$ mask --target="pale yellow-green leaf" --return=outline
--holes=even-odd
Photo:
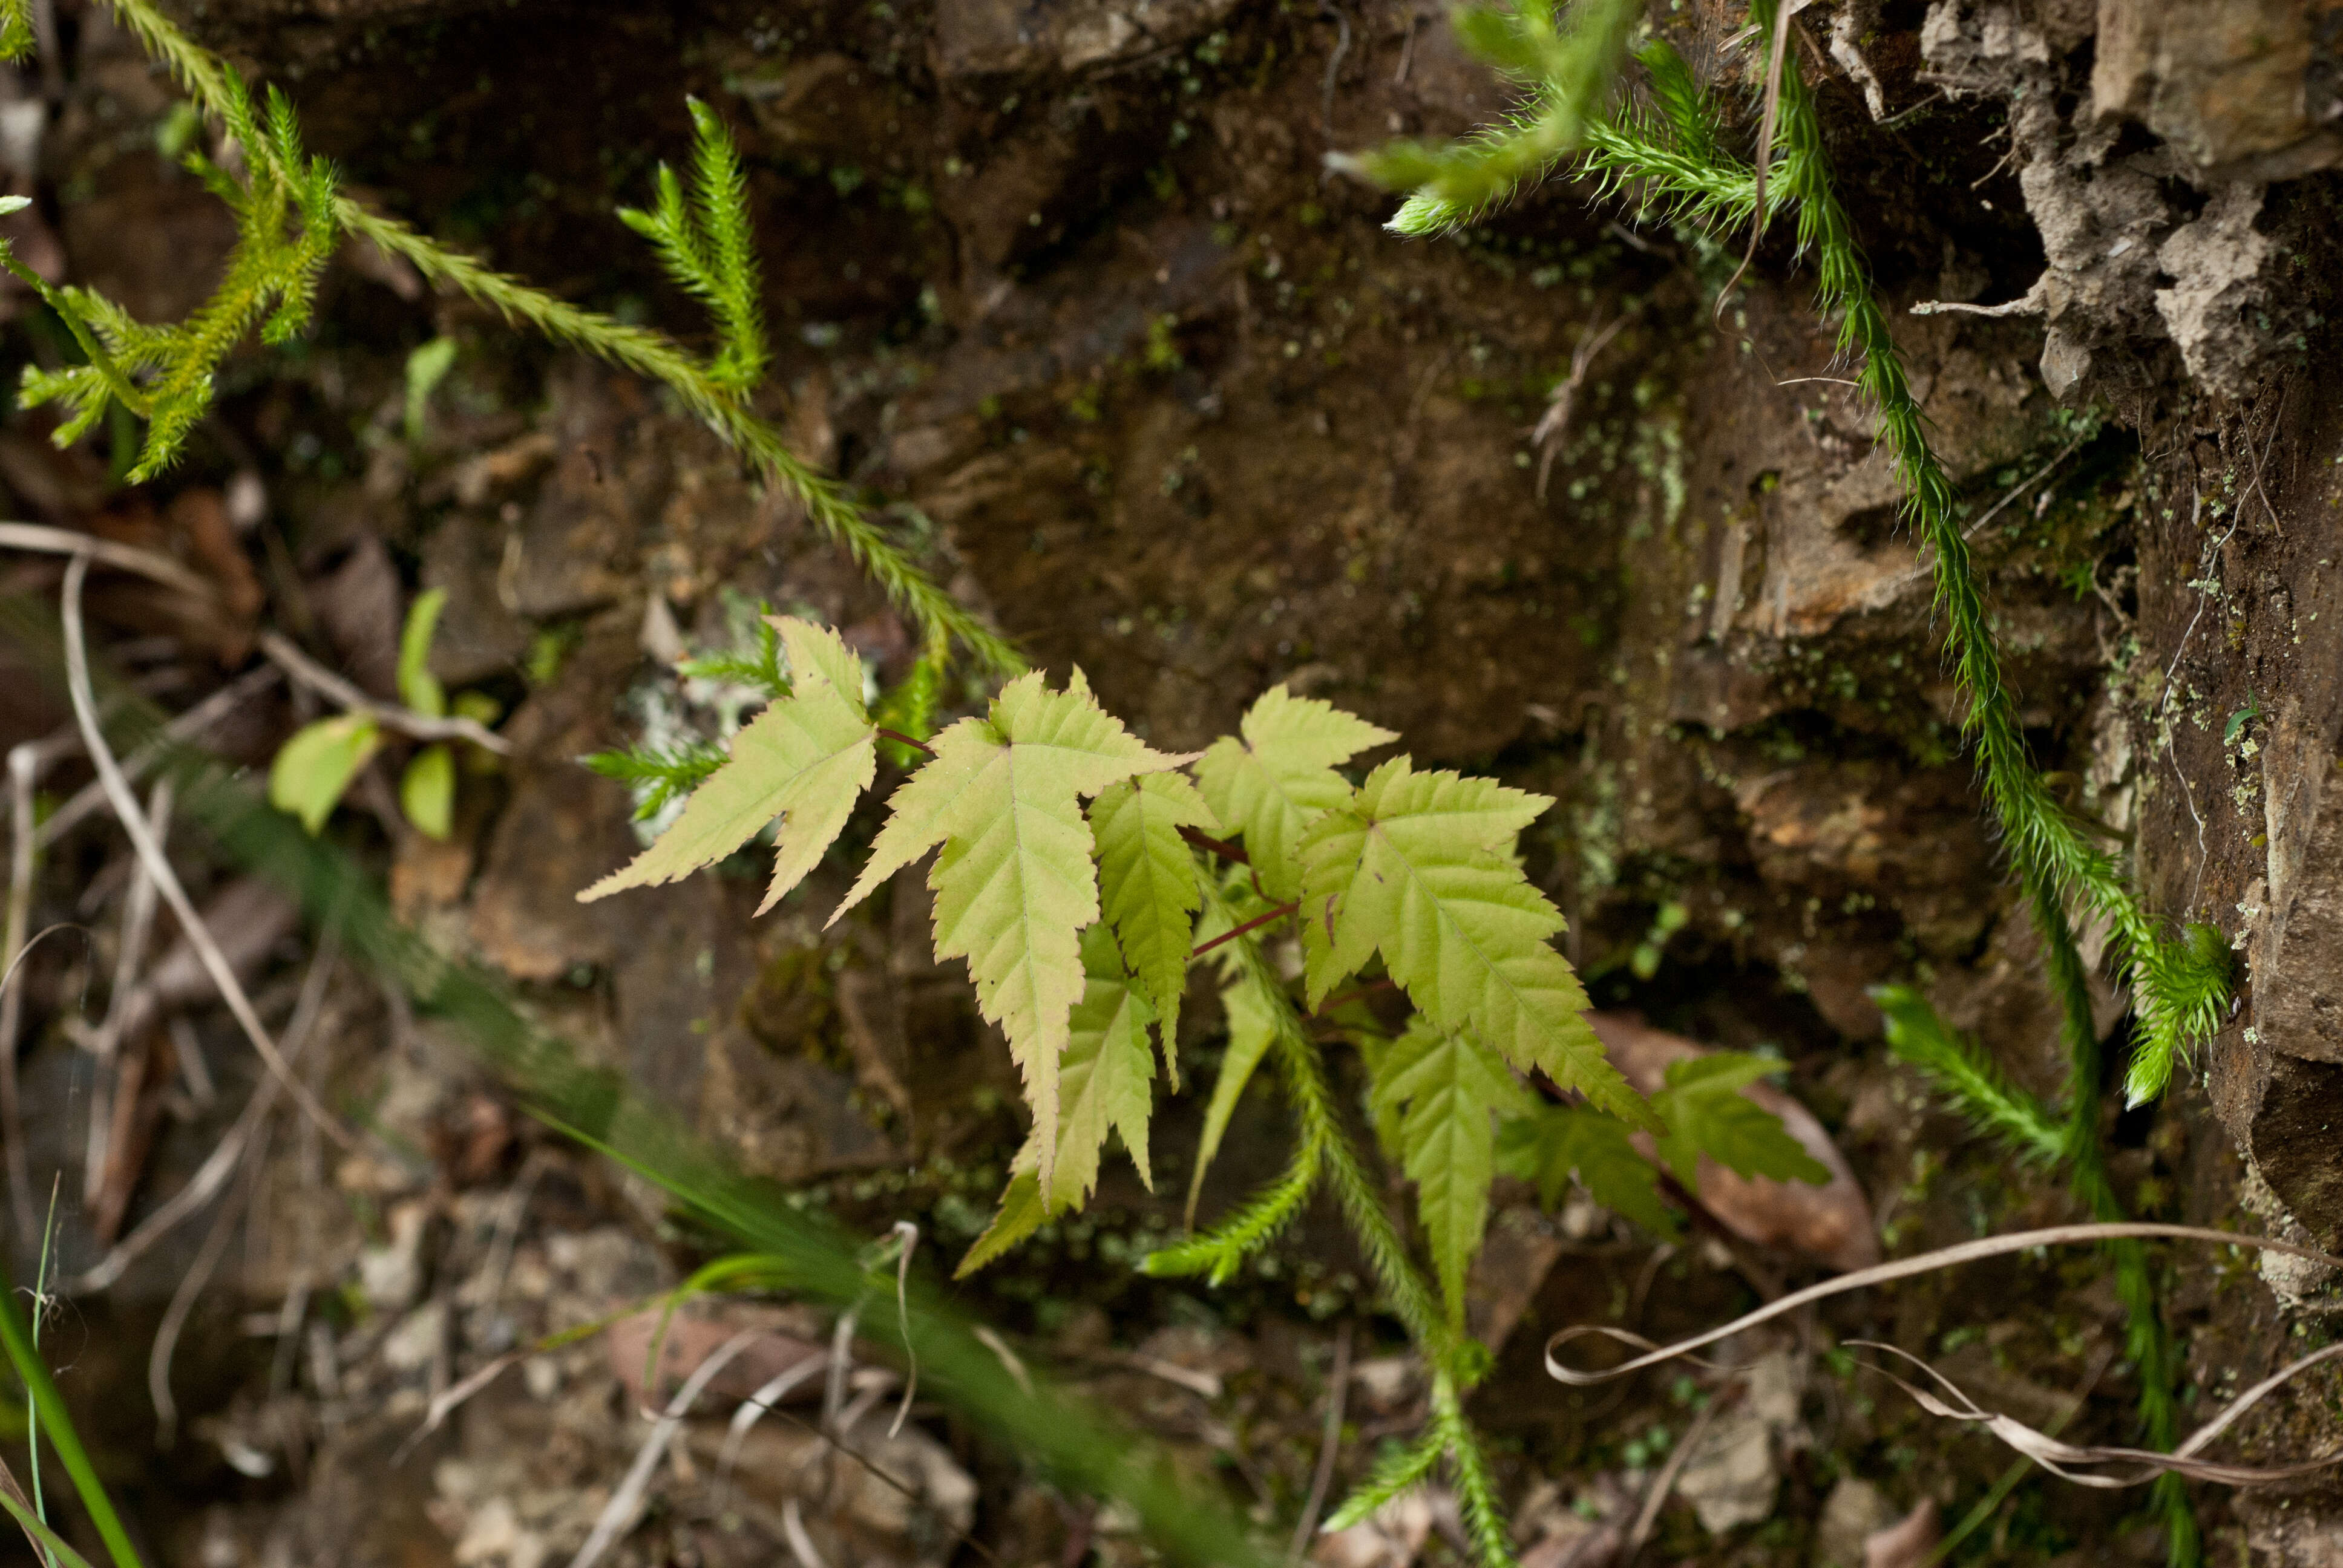
[[[1203,797],[1226,829],[1240,834],[1262,890],[1279,902],[1294,899],[1302,882],[1295,849],[1301,832],[1317,815],[1348,799],[1352,787],[1334,769],[1358,753],[1396,739],[1397,736],[1319,699],[1292,697],[1282,684],[1262,694],[1241,722],[1242,739],[1223,736],[1208,749],[1195,769]]]
[[[1086,987],[1071,1014],[1069,1040],[1060,1063],[1060,1111],[1054,1161],[1044,1200],[1050,1212],[1081,1208],[1095,1188],[1101,1151],[1110,1128],[1119,1133],[1143,1182],[1152,1190],[1148,1140],[1153,1065],[1147,1032],[1151,1015],[1143,994],[1129,982],[1114,943],[1103,924],[1085,931],[1081,941]]]
[[[779,635],[791,678],[809,671],[819,675],[840,693],[850,696],[859,708],[863,703],[868,674],[860,657],[834,632],[795,618],[768,615],[764,620]]]
[[[1444,1031],[1419,1014],[1379,1061],[1371,1103],[1379,1121],[1395,1114],[1404,1171],[1417,1184],[1419,1208],[1453,1324],[1463,1326],[1465,1279],[1486,1227],[1490,1188],[1494,1171],[1495,1113],[1522,1113],[1529,1102],[1503,1061],[1468,1030]]]
[[[1031,1235],[1048,1217],[1041,1198],[1033,1148],[1030,1142],[1012,1163],[1011,1176],[993,1221],[968,1251],[955,1271],[954,1278],[962,1280],[1003,1254]]]
[[[1229,1040],[1214,1084],[1199,1143],[1185,1210],[1185,1223],[1192,1230],[1201,1187],[1249,1081],[1275,1038],[1276,1026],[1273,1013],[1248,978],[1222,990],[1222,1000],[1229,1028]]]
[[[431,718],[443,717],[447,708],[444,688],[429,669],[428,659],[437,623],[447,596],[445,588],[432,588],[419,595],[411,606],[403,628],[396,673],[397,687],[402,701],[410,709]]]
[[[286,741],[272,762],[267,794],[273,807],[297,816],[312,835],[318,833],[347,788],[381,744],[380,729],[371,718],[348,712],[307,724]]]
[[[399,790],[400,809],[409,823],[428,838],[444,841],[450,834],[456,771],[452,749],[444,742],[424,747],[411,759],[402,776]]]
[[[833,631],[786,618],[779,622],[795,676],[789,695],[768,706],[733,739],[729,759],[695,791],[674,824],[633,862],[578,895],[588,902],[627,888],[677,880],[734,852],[779,816],[774,872],[759,914],[801,880],[833,841],[876,771],[875,732],[863,706],[859,661]],[[850,675],[853,684],[842,689],[838,682]]]
[[[1182,825],[1217,834],[1218,823],[1194,786],[1183,775],[1165,771],[1111,785],[1099,794],[1089,811],[1098,856],[1102,906],[1131,972],[1138,978],[1158,1019],[1161,1047],[1172,1090],[1179,1090],[1176,1030],[1190,955],[1195,941],[1195,914],[1202,902],[1193,852],[1179,834]]]
[[[1100,917],[1091,833],[1079,801],[1121,779],[1175,768],[1188,759],[1154,752],[1097,706],[1084,685],[1052,693],[1035,671],[1003,688],[984,720],[964,719],[935,738],[936,756],[898,791],[866,870],[840,908],[842,914],[880,881],[941,840],[943,848],[930,873],[937,958],[967,958],[981,1015],[1002,1028],[1022,1075],[1033,1116],[1042,1190],[1054,1191],[1061,1060],[1069,1040],[1069,1016],[1085,990],[1078,933]]]
[[[1444,770],[1417,773],[1404,756],[1375,769],[1346,805],[1322,817],[1304,835],[1305,883],[1301,910],[1309,999],[1313,1006],[1375,951],[1419,1010],[1443,1030],[1472,1029],[1515,1067],[1544,1070],[1559,1087],[1579,1091],[1599,1108],[1657,1131],[1652,1111],[1611,1065],[1584,1016],[1588,1001],[1575,974],[1549,941],[1564,927],[1560,913],[1526,879],[1510,854],[1513,837],[1551,803],[1547,799]]]

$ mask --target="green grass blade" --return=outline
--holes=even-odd
[[[50,1447],[64,1466],[83,1505],[104,1541],[115,1568],[141,1568],[140,1560],[82,1442],[53,1381],[35,1345],[26,1323],[18,1308],[12,1282],[7,1277],[5,1261],[0,1261],[0,1342],[47,1435]]]

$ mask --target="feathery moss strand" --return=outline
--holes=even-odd
[[[842,548],[919,628],[925,643],[958,642],[980,668],[1009,676],[1024,668],[1014,648],[918,568],[838,481],[821,474],[789,449],[778,431],[744,407],[739,384],[765,360],[753,292],[739,280],[753,276],[747,237],[744,187],[712,146],[722,132],[712,115],[696,115],[705,221],[712,222],[709,252],[730,268],[717,311],[728,342],[716,366],[703,366],[666,336],[567,303],[435,242],[401,221],[370,210],[347,194],[307,183],[269,136],[246,146],[246,156],[268,166],[278,184],[297,189],[306,224],[312,212],[410,265],[431,284],[455,290],[497,311],[505,320],[666,385],[747,463],[761,482],[798,500],[813,524]],[[199,106],[226,122],[253,122],[249,101],[233,70],[179,30],[150,0],[106,0],[116,20],[137,37],[149,55],[163,62]]]

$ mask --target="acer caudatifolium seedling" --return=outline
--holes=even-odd
[[[1323,1188],[1333,1189],[1392,1305],[1434,1369],[1434,1412],[1408,1476],[1447,1458],[1487,1559],[1504,1560],[1494,1495],[1459,1399],[1488,1362],[1465,1332],[1466,1279],[1487,1227],[1492,1183],[1501,1168],[1527,1177],[1552,1207],[1574,1175],[1600,1203],[1665,1234],[1677,1223],[1660,1191],[1663,1168],[1686,1185],[1701,1152],[1743,1173],[1822,1182],[1828,1175],[1742,1089],[1779,1064],[1730,1054],[1681,1065],[1648,1101],[1613,1068],[1585,1019],[1586,993],[1553,941],[1564,921],[1517,859],[1518,835],[1553,804],[1549,798],[1394,756],[1353,779],[1343,767],[1399,737],[1325,702],[1271,689],[1230,735],[1192,756],[1154,750],[1099,706],[1079,669],[1062,689],[1029,672],[1004,685],[985,709],[922,739],[880,721],[899,715],[922,731],[935,698],[931,672],[869,706],[863,662],[833,630],[797,618],[766,617],[756,650],[725,668],[771,698],[722,752],[604,753],[592,765],[651,797],[687,796],[679,814],[635,860],[580,893],[585,900],[690,876],[770,834],[772,867],[760,913],[799,885],[837,839],[890,747],[913,761],[833,922],[899,871],[929,856],[936,957],[965,960],[980,1012],[1001,1030],[1021,1077],[1031,1124],[996,1217],[960,1265],[978,1269],[1091,1197],[1111,1135],[1151,1189],[1150,1122],[1159,1088],[1179,1091],[1178,1022],[1192,966],[1216,971],[1229,1040],[1206,1111],[1187,1210],[1250,1080],[1276,1057],[1301,1127],[1288,1171],[1217,1226],[1147,1259],[1150,1272],[1227,1278]],[[1433,1283],[1423,1281],[1332,1102],[1320,1051],[1330,1037],[1363,1050],[1378,1140],[1413,1183]],[[1408,1004],[1395,1033],[1366,1000],[1388,990]],[[1338,1520],[1389,1495],[1381,1472]],[[1271,944],[1298,959],[1297,990]]]

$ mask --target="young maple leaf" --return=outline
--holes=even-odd
[[[1177,1091],[1176,1030],[1201,898],[1194,854],[1179,834],[1183,825],[1217,834],[1220,826],[1197,789],[1182,775],[1165,771],[1111,785],[1099,794],[1089,811],[1097,850],[1102,907],[1124,958],[1160,1020],[1158,1032],[1171,1085]]]
[[[1443,1030],[1419,1015],[1378,1063],[1371,1105],[1379,1120],[1395,1116],[1403,1171],[1417,1185],[1419,1207],[1453,1323],[1463,1326],[1465,1279],[1486,1227],[1490,1188],[1494,1175],[1495,1113],[1525,1111],[1528,1100],[1503,1060],[1467,1030]]]
[[[817,865],[875,774],[875,731],[863,703],[863,665],[835,631],[791,618],[775,618],[792,673],[791,692],[766,708],[734,737],[729,759],[694,791],[679,819],[632,862],[578,894],[580,902],[592,901],[627,888],[676,881],[735,852],[776,818],[781,818],[771,883],[757,912],[769,909]]]
[[[1068,691],[1051,692],[1036,671],[1010,683],[994,699],[987,717],[963,719],[933,738],[935,756],[898,789],[863,872],[832,917],[832,922],[895,871],[941,844],[928,880],[936,896],[933,919],[936,957],[967,959],[981,1014],[1002,1029],[1023,1079],[1034,1119],[1041,1190],[1054,1191],[1061,1060],[1069,1042],[1069,1016],[1086,988],[1078,934],[1100,916],[1091,832],[1079,802],[1122,779],[1176,768],[1191,759],[1153,751],[1098,707],[1078,671]]]
[[[1611,1116],[1582,1106],[1540,1106],[1527,1115],[1504,1121],[1498,1134],[1498,1165],[1503,1171],[1535,1182],[1543,1206],[1549,1211],[1558,1208],[1564,1189],[1574,1173],[1596,1203],[1667,1239],[1680,1234],[1675,1215],[1657,1193],[1657,1168],[1635,1151],[1627,1125]]]
[[[1275,1038],[1277,1025],[1274,1014],[1249,978],[1242,978],[1222,990],[1222,999],[1229,1028],[1229,1042],[1222,1059],[1199,1141],[1185,1210],[1185,1224],[1192,1230],[1202,1185],[1247,1084]]]
[[[992,1221],[966,1252],[954,1272],[954,1279],[963,1279],[1001,1256],[1032,1234],[1048,1217],[1041,1192],[1036,1146],[1030,1140],[1012,1162],[1010,1180]]]
[[[1095,1188],[1101,1155],[1109,1128],[1118,1132],[1144,1185],[1152,1188],[1148,1140],[1154,1065],[1147,1031],[1152,1016],[1144,994],[1128,977],[1106,927],[1098,924],[1082,934],[1085,990],[1070,1015],[1070,1040],[1060,1063],[1061,1108],[1052,1178],[1045,1194],[1050,1212],[1081,1207]]]
[[[1445,770],[1416,773],[1403,756],[1375,769],[1347,802],[1322,815],[1303,834],[1304,886],[1301,910],[1309,999],[1312,1007],[1376,952],[1418,1009],[1443,1030],[1472,1029],[1518,1069],[1544,1070],[1560,1087],[1577,1090],[1601,1109],[1658,1131],[1652,1111],[1610,1063],[1584,1015],[1588,999],[1568,962],[1548,944],[1564,924],[1558,911],[1527,879],[1510,854],[1513,838],[1553,802],[1548,799]]]
[[[1721,1051],[1672,1062],[1665,1070],[1664,1086],[1651,1102],[1665,1128],[1657,1150],[1680,1183],[1689,1190],[1695,1186],[1698,1156],[1704,1153],[1740,1175],[1825,1185],[1831,1181],[1830,1170],[1810,1155],[1777,1116],[1743,1096],[1742,1089],[1782,1069],[1778,1060],[1749,1054]]]
[[[1396,735],[1318,699],[1292,697],[1282,684],[1269,689],[1241,720],[1242,739],[1224,736],[1207,749],[1194,770],[1204,799],[1224,826],[1240,834],[1263,891],[1279,902],[1293,900],[1302,885],[1295,848],[1304,828],[1321,813],[1349,799],[1352,787],[1334,769],[1358,753],[1399,739]]]

